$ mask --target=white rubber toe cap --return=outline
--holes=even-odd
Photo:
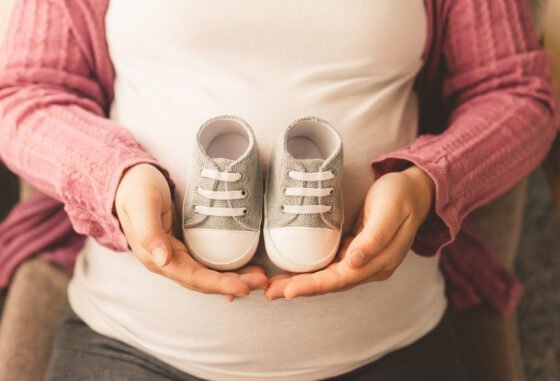
[[[260,235],[258,231],[240,231],[209,229],[196,228],[184,230],[184,237],[191,255],[198,261],[211,268],[219,270],[231,270],[240,268],[249,262],[256,252]]]
[[[318,270],[328,265],[333,259],[337,252],[341,237],[341,231],[324,228],[285,227],[281,228],[265,229],[265,244],[268,256],[275,265],[282,269],[292,272],[306,272]]]

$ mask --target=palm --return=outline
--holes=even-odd
[[[347,266],[344,260],[347,250],[355,235],[353,234],[344,238],[336,257],[332,263],[325,268],[315,273],[297,274],[284,273],[271,277],[271,284],[269,288],[266,292],[266,297],[270,300],[283,297],[289,298],[296,295],[301,295],[310,296],[329,292],[342,291],[346,289],[345,280],[345,267]]]
[[[250,290],[264,287],[268,284],[268,280],[263,269],[257,266],[248,266],[235,272],[220,272],[212,270],[201,264],[192,258],[183,242],[172,236],[170,236],[173,254],[171,260],[165,267],[161,269],[162,274],[173,279],[178,283],[193,290],[205,293],[211,293],[220,292],[227,293],[226,290],[232,290],[239,289],[241,284],[246,284]]]
[[[402,172],[385,175],[372,185],[366,197],[362,211],[356,220],[352,234],[344,238],[335,261],[324,269],[314,273],[304,274],[281,274],[271,278],[271,285],[265,294],[269,300],[282,297],[291,298],[301,296],[309,296],[345,290],[367,282],[384,280],[388,279],[404,259],[410,248],[419,227],[426,217],[430,208],[433,195],[433,185],[425,173],[414,167]]]
[[[223,290],[223,293],[228,293],[224,290],[233,290],[243,288],[243,284],[247,285],[250,290],[266,287],[269,281],[264,270],[258,266],[247,266],[236,271],[224,272],[213,271],[197,261],[188,253],[188,249],[182,241],[175,236],[173,228],[179,226],[173,206],[172,202],[164,203],[162,214],[162,225],[169,238],[171,244],[172,252],[171,260],[162,270],[162,274],[172,279],[175,279],[177,283],[194,290],[205,293],[213,293],[217,290]],[[227,295],[230,301],[234,299],[234,295]],[[180,228],[175,228],[176,233]]]
[[[269,280],[261,268],[254,266],[247,267],[237,272],[222,273],[206,268],[191,257],[185,244],[178,239],[180,226],[166,179],[158,169],[148,164],[140,164],[127,171],[119,185],[115,204],[118,217],[130,247],[139,260],[151,271],[166,277],[187,288],[205,293],[222,294],[230,298],[234,295],[239,296],[247,295],[254,289],[268,287]]]

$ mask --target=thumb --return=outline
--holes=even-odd
[[[400,213],[389,203],[383,203],[381,202],[370,206],[370,211],[364,219],[364,223],[363,228],[352,241],[348,248],[348,254],[346,257],[347,264],[352,268],[357,269],[364,266],[390,243],[401,225],[402,221],[399,217]]]
[[[172,251],[170,242],[167,234],[163,227],[162,217],[163,219],[163,203],[162,196],[158,194],[147,194],[143,195],[137,195],[126,207],[129,220],[139,245],[150,254],[153,261],[157,266],[162,267],[168,264],[171,258]]]

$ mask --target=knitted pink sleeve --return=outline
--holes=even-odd
[[[553,87],[547,71],[549,59],[538,47],[526,2],[517,0],[458,0],[447,2],[444,24],[443,48],[445,75],[443,86],[444,107],[452,110],[447,130],[440,135],[423,135],[410,145],[382,156],[373,161],[372,166],[376,177],[388,172],[401,170],[414,163],[430,175],[436,186],[435,209],[418,233],[412,249],[421,255],[433,255],[455,238],[465,217],[473,210],[503,193],[529,174],[544,158],[556,133],[554,122],[555,107],[553,97]]]
[[[128,131],[104,117],[110,101],[111,90],[106,87],[112,74],[112,67],[95,52],[103,49],[98,42],[84,41],[88,37],[85,33],[75,34],[76,29],[83,31],[95,25],[100,29],[103,25],[101,16],[107,1],[99,1],[96,6],[80,0],[73,0],[67,4],[64,0],[17,0],[15,6],[11,23],[0,54],[0,156],[9,168],[40,190],[63,203],[76,231],[94,237],[102,244],[115,250],[127,250],[127,242],[113,213],[114,196],[121,176],[127,168],[140,163],[157,164],[154,158],[145,152]],[[71,19],[68,13],[69,6],[78,7],[79,18]]]

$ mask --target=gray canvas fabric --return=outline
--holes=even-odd
[[[188,178],[183,207],[183,229],[192,228],[200,228],[226,230],[240,230],[255,231],[259,230],[262,218],[263,191],[262,174],[259,159],[257,145],[252,131],[246,122],[239,118],[231,116],[220,117],[235,120],[245,125],[250,136],[249,146],[245,153],[237,160],[221,159],[212,159],[207,156],[200,144],[196,144],[193,151],[193,158],[191,170]],[[195,205],[213,207],[246,208],[248,212],[244,215],[236,217],[206,216],[195,212]],[[197,191],[198,186],[206,190],[221,191],[245,190],[246,194],[245,199],[235,200],[210,200],[200,195]],[[239,173],[243,176],[237,182],[225,182],[201,177],[201,170],[206,168],[231,173]],[[217,119],[215,118],[205,123],[205,125]]]
[[[342,144],[340,144],[338,150],[325,160],[317,159],[310,159],[300,160],[296,159],[287,151],[286,142],[286,137],[291,129],[303,120],[313,120],[332,128],[326,121],[318,118],[311,117],[297,120],[289,126],[276,143],[274,150],[271,156],[267,179],[266,192],[266,204],[265,208],[266,222],[268,228],[274,228],[290,226],[297,226],[313,228],[329,228],[337,230],[341,229],[343,218],[342,184],[343,152]],[[285,195],[285,189],[289,187],[304,187],[312,188],[334,188],[333,194],[325,197],[302,197]],[[330,205],[334,208],[329,212],[318,214],[291,214],[283,212],[282,205],[317,205],[319,204]],[[336,177],[326,181],[306,182],[295,180],[289,177],[288,173],[293,170],[303,172],[333,171]],[[333,129],[341,141],[340,135]]]

